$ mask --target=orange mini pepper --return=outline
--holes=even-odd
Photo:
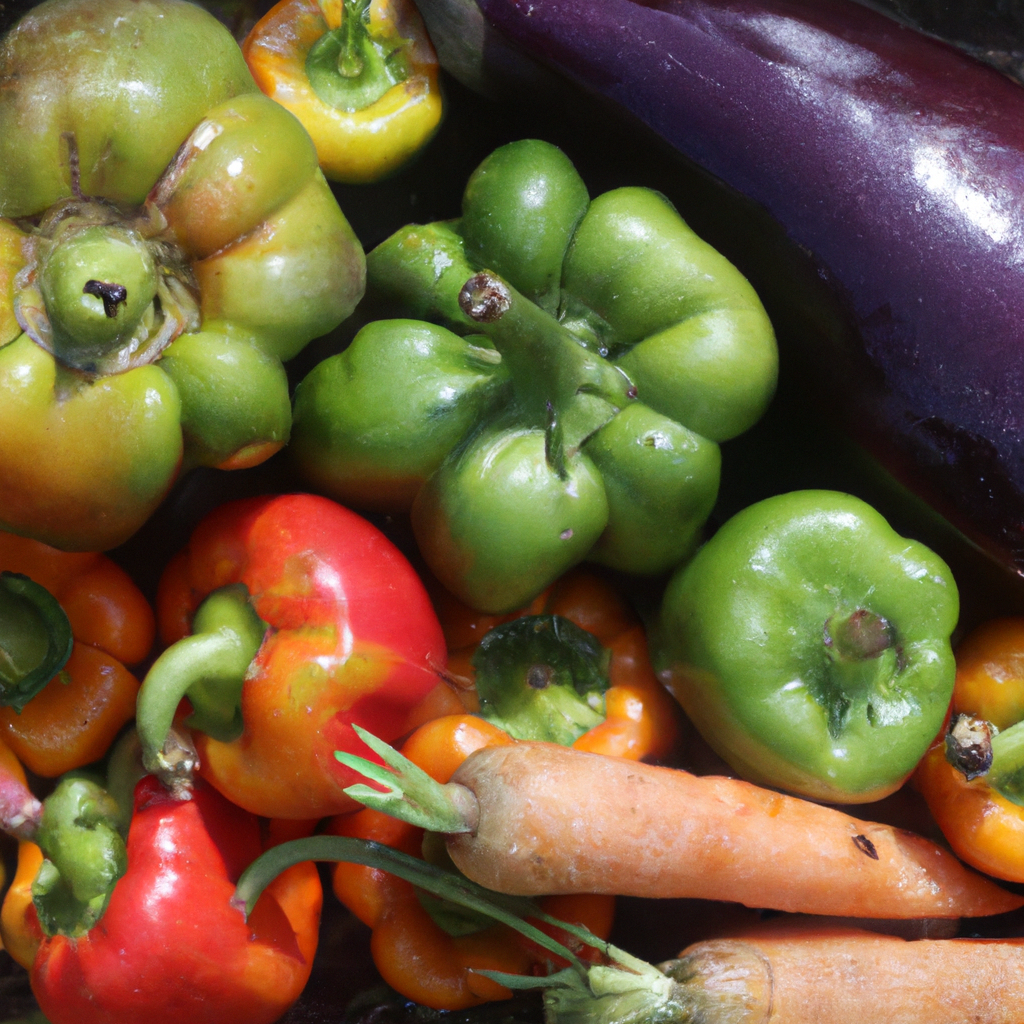
[[[450,906],[427,902],[409,882],[376,868],[341,861],[333,870],[334,893],[371,931],[371,953],[382,978],[403,996],[437,1010],[457,1010],[511,996],[506,987],[476,972],[484,969],[522,975],[543,964],[549,955],[525,942],[506,926],[453,914]],[[466,713],[432,720],[417,729],[403,746],[402,753],[438,781],[446,783],[462,761],[477,748],[516,742],[506,733],[476,715]],[[423,855],[425,834],[421,829],[367,807],[356,813],[333,818],[327,830],[332,834],[376,841],[413,855]],[[543,910],[561,920],[583,925],[601,937],[609,935],[615,900],[609,895],[548,896],[539,902]]]
[[[956,651],[957,671],[948,732],[930,748],[916,771],[915,780],[935,820],[956,854],[966,862],[995,877],[1024,883],[1024,792],[1020,781],[1024,764],[1024,618],[1002,618],[982,624],[966,637]]]
[[[438,82],[438,59],[412,0],[282,0],[257,23],[242,44],[243,54],[260,89],[295,115],[313,138],[322,170],[329,179],[346,183],[373,182],[399,168],[432,137],[442,117],[442,100]]]
[[[556,617],[584,630],[605,651],[609,684],[603,694],[603,713],[593,712],[596,723],[585,729],[586,709],[577,721],[573,701],[556,703],[555,720],[573,719],[572,732],[580,732],[571,744],[581,749],[635,759],[663,757],[675,742],[677,721],[674,704],[656,679],[648,658],[644,628],[622,595],[598,573],[579,568],[567,574],[527,606],[507,616],[493,616],[474,611],[443,591],[433,597],[450,648],[448,678],[467,711],[438,717],[419,726],[405,742],[401,753],[437,781],[445,784],[467,756],[483,747],[515,743],[515,739],[495,722],[471,712],[481,710],[476,687],[481,642],[518,620],[530,631],[546,632]],[[372,928],[371,952],[382,977],[402,995],[436,1009],[460,1010],[485,1001],[509,997],[509,990],[475,972],[484,969],[520,974],[542,966],[550,954],[526,944],[505,926],[434,916],[411,885],[383,871],[343,862],[334,867],[333,884],[336,895],[358,918]],[[418,856],[429,841],[423,830],[368,808],[333,819],[328,829],[332,834],[374,840]],[[610,931],[614,906],[612,896],[546,896],[541,906],[554,917],[584,925],[603,937]],[[494,681],[499,689],[515,683],[517,669],[542,690],[547,682],[547,666],[538,661],[524,666],[514,651],[523,637],[513,635],[495,657],[500,664],[516,663],[511,676]],[[526,729],[551,727],[546,715],[528,712],[517,722]],[[506,703],[493,700],[484,695],[482,714]],[[560,654],[556,646],[544,649],[556,664]],[[575,944],[564,934],[563,943]]]
[[[22,763],[39,776],[52,777],[102,758],[120,729],[134,716],[139,682],[126,667],[141,662],[151,651],[155,629],[153,612],[140,590],[122,569],[101,553],[67,553],[37,541],[0,532],[0,571],[24,576],[50,593],[63,611],[73,637],[72,653],[62,668],[18,711],[15,706],[0,706],[0,733]],[[10,647],[14,637],[0,635],[0,662],[8,655],[18,658]],[[35,617],[33,629],[42,625]]]
[[[608,673],[610,686],[605,690],[603,720],[581,734],[571,745],[580,749],[634,759],[655,760],[667,756],[678,737],[677,706],[657,679],[649,659],[645,631],[638,617],[618,590],[597,572],[582,568],[570,571],[528,605],[509,615],[497,616],[475,611],[444,590],[435,593],[434,600],[449,649],[448,676],[460,694],[467,710],[478,710],[474,662],[481,640],[496,627],[527,616],[561,616],[592,635],[610,653]]]

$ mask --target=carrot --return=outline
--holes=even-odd
[[[877,1024],[1019,1024],[1024,993],[1024,940],[921,939],[912,941],[866,931],[811,928],[803,931],[783,931],[695,943],[660,969],[682,984],[696,1013],[690,1018],[712,1024],[862,1024],[865,1020]]]
[[[342,860],[384,870],[429,893],[510,926],[551,953],[562,963],[546,976],[522,976],[483,968],[478,973],[511,989],[544,989],[545,1024],[863,1024],[1020,1024],[1024,1002],[1024,940],[905,939],[827,923],[798,921],[756,926],[734,937],[693,943],[678,958],[655,967],[581,927],[557,920],[523,897],[498,895],[445,869],[385,845],[351,837],[316,835],[272,848],[255,861],[241,876],[233,902],[249,914],[266,886],[282,870],[304,860]],[[572,949],[554,933],[568,934]],[[586,947],[593,952],[584,959],[576,953]]]
[[[708,777],[544,743],[526,743],[482,749],[468,757],[443,788],[362,729],[359,733],[398,774],[349,755],[336,755],[390,792],[357,785],[348,791],[358,801],[447,835],[446,848],[457,868],[482,887],[513,895],[587,892],[665,898],[691,897],[738,902],[752,907],[860,918],[974,917],[1006,912],[1024,905],[1024,900],[963,866],[951,853],[921,837],[886,825],[859,820],[837,810],[725,777]]]

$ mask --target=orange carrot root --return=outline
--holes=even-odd
[[[881,824],[862,821],[834,809],[723,777],[697,777],[684,772],[538,742],[482,749],[465,760],[452,779],[474,793],[480,814],[474,832],[448,836],[447,849],[458,867],[471,879],[492,889],[516,895],[587,892],[666,898],[696,897],[788,911],[862,918],[974,917],[1006,912],[1024,905],[1024,900],[963,866],[952,854],[919,836]]]
[[[1024,942],[946,939],[906,941],[900,938],[856,930],[808,929],[804,931],[767,931],[742,938],[695,943],[662,969],[686,984],[707,1016],[695,1018],[718,1024],[798,1024],[940,1024],[1019,1024],[1024,996]]]

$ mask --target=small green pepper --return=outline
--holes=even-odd
[[[292,413],[284,362],[346,318],[362,294],[365,268],[363,251],[319,169],[313,142],[295,117],[259,92],[230,33],[199,6],[179,0],[47,0],[30,10],[0,43],[0,527],[69,550],[99,550],[120,544],[145,521],[181,471],[200,465],[231,469],[257,465],[288,441]]]
[[[338,500],[377,510],[410,512],[420,550],[435,575],[467,604],[491,612],[505,612],[525,604],[571,566],[586,559],[636,574],[663,573],[693,553],[717,495],[721,459],[718,442],[748,429],[763,412],[775,391],[777,354],[772,327],[753,289],[728,261],[693,233],[663,196],[643,188],[618,188],[591,201],[581,177],[561,150],[540,140],[523,140],[495,150],[474,172],[465,189],[460,220],[403,228],[368,254],[368,282],[375,296],[411,319],[377,322],[357,335],[350,348],[315,367],[296,391],[292,448],[301,472]]]
[[[958,619],[958,593],[948,566],[923,544],[898,536],[879,513],[854,496],[828,491],[799,491],[762,500],[732,517],[669,582],[653,644],[653,657],[660,676],[710,745],[744,778],[824,801],[846,803],[875,801],[899,788],[941,730],[953,690],[955,665],[949,637]]]

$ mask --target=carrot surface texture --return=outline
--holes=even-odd
[[[238,880],[235,904],[250,913],[264,887],[282,870],[304,860],[341,860],[383,870],[429,893],[507,924],[566,965],[545,976],[526,976],[482,969],[479,974],[514,989],[543,989],[546,1024],[864,1024],[1019,1024],[1024,993],[1024,940],[908,939],[814,922],[761,926],[730,938],[705,941],[686,947],[677,959],[655,966],[579,927],[552,917],[527,898],[497,894],[449,871],[379,843],[343,836],[317,835],[273,848],[255,861]],[[571,936],[572,949],[542,927]],[[586,946],[593,954],[584,959],[574,950]]]
[[[457,868],[471,880],[494,891],[522,896],[583,892],[662,898],[688,897],[737,902],[753,907],[858,918],[976,917],[1006,912],[1024,905],[1024,900],[962,865],[952,854],[922,837],[886,825],[859,820],[840,811],[730,778],[704,776],[544,743],[523,743],[481,749],[467,758],[444,787],[362,729],[359,733],[389,768],[343,753],[335,756],[384,789],[359,784],[346,791],[358,801],[446,836],[447,851]]]

